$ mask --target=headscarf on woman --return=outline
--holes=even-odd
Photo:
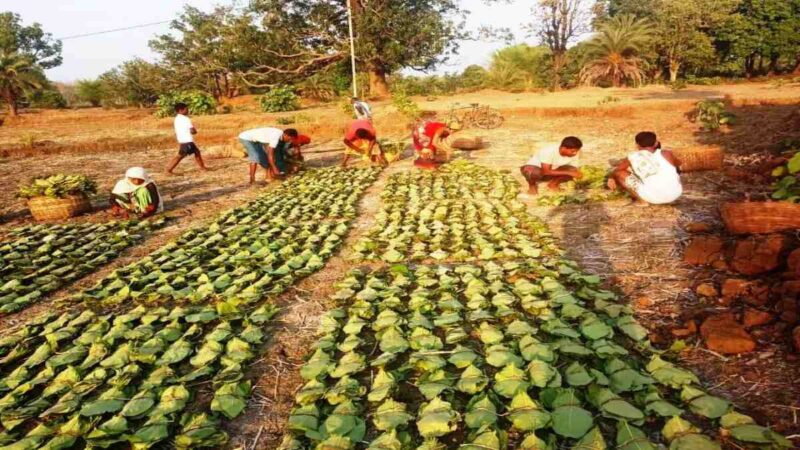
[[[112,190],[112,194],[125,198],[129,198],[138,212],[144,211],[151,201],[151,197],[147,186],[153,184],[158,195],[159,199],[157,212],[162,212],[164,208],[163,205],[163,199],[154,180],[150,176],[148,172],[142,167],[131,167],[126,171],[124,179],[118,181]],[[145,181],[141,184],[136,184],[131,181],[133,179],[139,179]]]

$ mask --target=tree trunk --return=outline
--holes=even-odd
[[[755,60],[755,55],[750,55],[745,58],[745,74],[748,79],[752,78],[754,72]]]
[[[797,55],[796,58],[794,69],[792,70],[792,74],[795,75],[800,75],[800,55]]]
[[[768,68],[768,75],[772,76],[777,74],[778,68],[778,64],[780,55],[778,54],[773,54],[770,56],[770,60]]]
[[[377,98],[387,98],[390,94],[385,71],[381,68],[375,66],[371,66],[368,72],[369,80],[370,96]]]
[[[671,59],[669,63],[669,68],[670,82],[674,84],[677,80],[681,64],[680,62],[673,59]]]
[[[0,93],[2,96],[3,100],[7,103],[9,111],[9,116],[16,117],[18,114],[18,107],[15,94],[10,89],[6,89],[1,92]]]
[[[566,54],[563,52],[553,53],[552,59],[553,63],[553,84],[552,89],[555,91],[559,91],[561,88],[561,72],[566,64]]]

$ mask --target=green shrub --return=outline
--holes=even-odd
[[[670,87],[673,91],[677,91],[687,89],[688,85],[687,81],[683,79],[679,79],[675,81],[670,83]]]
[[[53,198],[64,198],[70,195],[76,195],[80,194],[89,195],[96,193],[97,189],[97,185],[95,181],[84,175],[74,175],[56,174],[45,177],[40,177],[32,179],[30,184],[20,186],[17,193],[18,197],[27,199],[42,196]]]
[[[736,121],[736,115],[726,111],[725,104],[719,100],[712,100],[703,100],[697,104],[697,118],[701,123],[703,127],[706,131],[713,131],[718,130],[721,126],[726,124],[731,125]]]
[[[294,88],[290,86],[278,86],[273,88],[259,98],[259,103],[263,112],[281,112],[292,111],[300,109],[299,98],[295,92]]]
[[[99,80],[79,80],[76,84],[76,95],[77,99],[83,102],[89,103],[91,106],[96,107],[100,106],[105,97],[103,82]]]
[[[616,103],[621,101],[622,100],[618,97],[608,95],[599,101],[597,102],[598,106],[603,106],[601,105]]]
[[[773,189],[772,198],[778,200],[783,200],[796,203],[800,202],[800,180],[797,178],[800,177],[800,152],[797,147],[789,152],[789,158],[787,163],[778,167],[773,170],[772,175],[775,179],[771,189]]]
[[[58,90],[52,89],[48,89],[46,90],[38,90],[32,93],[28,99],[31,106],[35,108],[50,109],[62,109],[68,107],[67,102],[63,95]]]
[[[421,108],[404,92],[400,91],[392,95],[392,102],[398,112],[412,120],[419,118],[421,115]]]
[[[175,106],[178,102],[187,104],[190,115],[208,115],[215,114],[217,104],[214,98],[210,94],[197,90],[185,91],[172,92],[160,95],[156,103],[157,108],[156,117],[168,117],[175,114]]]

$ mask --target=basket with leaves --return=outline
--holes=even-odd
[[[49,220],[69,218],[91,210],[89,195],[96,193],[97,185],[95,181],[84,175],[74,175],[56,174],[47,177],[35,178],[28,184],[18,188],[17,196],[28,200],[29,209],[36,220]]]

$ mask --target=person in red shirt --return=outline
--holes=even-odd
[[[416,166],[424,168],[436,168],[440,163],[449,159],[450,148],[445,139],[451,135],[452,131],[445,123],[436,121],[427,121],[415,127],[412,134],[413,144],[417,157],[414,163]]]
[[[304,162],[304,158],[302,154],[302,147],[309,144],[311,140],[309,136],[300,134],[290,142],[286,154],[286,163],[288,164],[290,173],[297,173],[303,166]]]
[[[348,128],[343,141],[347,148],[346,148],[343,156],[342,167],[346,167],[351,152],[357,155],[368,155],[370,160],[374,163],[378,163],[384,166],[389,165],[378,142],[376,132],[374,127],[370,121],[361,119],[353,121]]]

